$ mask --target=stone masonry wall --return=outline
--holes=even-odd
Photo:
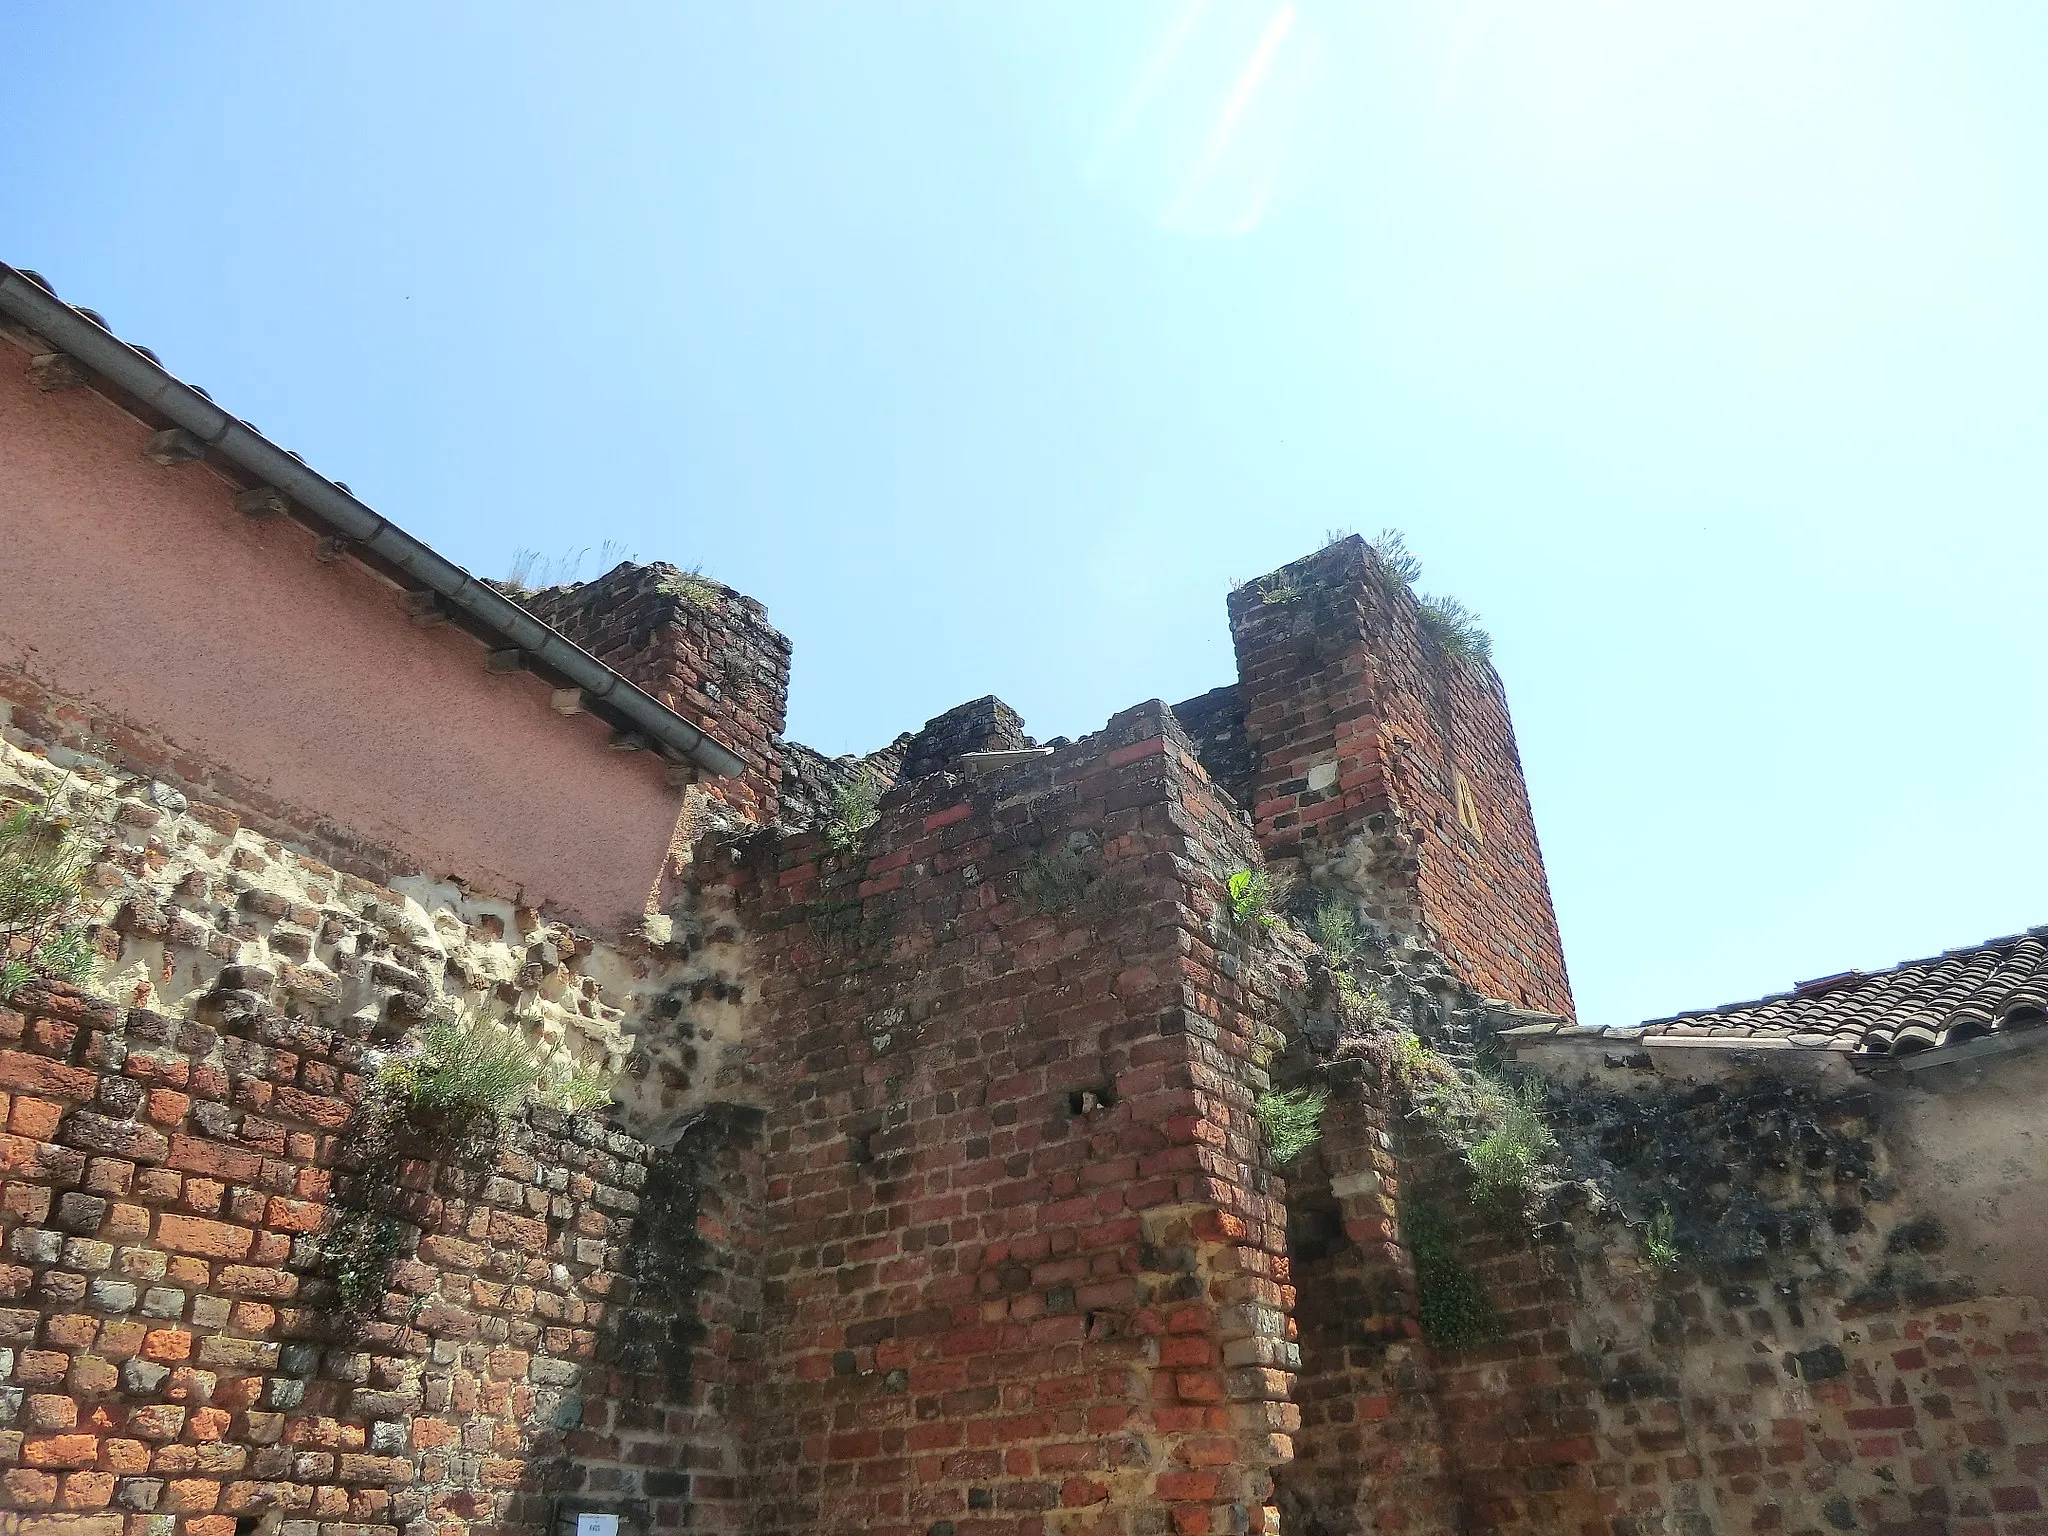
[[[855,1531],[923,1536],[1018,1536],[1045,1531],[1224,1532],[1271,1528],[1269,1470],[1289,1454],[1291,1347],[1280,1197],[1250,1106],[1280,1037],[1274,961],[1221,917],[1223,878],[1258,855],[1228,802],[1208,782],[1167,710],[1149,704],[1045,761],[965,783],[945,774],[894,790],[862,848],[838,856],[816,835],[756,837],[730,875],[758,948],[764,1011],[776,1021],[763,1071],[777,1109],[765,1132],[764,1371],[756,1407],[761,1532]],[[722,862],[699,855],[702,879]]]
[[[1281,1473],[1280,1505],[1294,1532],[1434,1531],[1704,1536],[1709,1533],[1869,1531],[1891,1536],[2041,1532],[2048,1445],[2040,1303],[2029,1296],[1975,1296],[1966,1255],[1949,1252],[1937,1194],[1898,1183],[1885,1096],[1785,1069],[1664,1075],[1639,1053],[1616,1054],[1589,1078],[1552,1082],[1550,1105],[1572,1175],[1519,1216],[1484,1211],[1468,1197],[1462,1161],[1408,1114],[1371,1051],[1336,1061],[1326,1075],[1335,1098],[1311,1166],[1296,1173],[1288,1214],[1302,1347],[1298,1459]],[[1450,1250],[1493,1314],[1484,1336],[1458,1346],[1428,1341],[1416,1325],[1419,1284],[1407,1239],[1423,1208],[1448,1226]],[[1657,1263],[1644,1237],[1650,1219],[1668,1215],[1676,1263]],[[1385,1200],[1398,1203],[1400,1242],[1388,1246]],[[1398,1175],[1388,1178],[1384,1122]]]
[[[1232,593],[1230,607],[1247,737],[1259,760],[1251,812],[1268,858],[1299,862],[1320,888],[1352,890],[1370,924],[1439,948],[1459,975],[1479,991],[1520,1007],[1569,1016],[1573,1007],[1557,929],[1502,685],[1489,664],[1447,656],[1424,636],[1415,594],[1382,570],[1364,542],[1353,535]]]
[[[742,1524],[741,1422],[728,1399],[758,1328],[758,1121],[716,1099],[746,1082],[691,993],[712,986],[730,944],[605,945],[513,904],[417,878],[386,887],[331,868],[212,806],[109,762],[117,745],[59,725],[56,741],[29,734],[42,715],[17,709],[0,744],[0,802],[46,806],[91,844],[88,931],[102,965],[92,992],[31,982],[0,1008],[0,1458],[10,1536],[364,1536],[545,1529],[560,1499],[624,1510],[634,1531]],[[460,1147],[413,1135],[373,1158],[356,1113],[378,1062],[441,1000],[497,1014],[550,1071],[617,1072],[652,1049],[666,1062],[700,1048],[707,1058],[648,1105],[647,1124],[670,1133],[661,1150],[588,1119],[535,1108],[497,1139]],[[401,1250],[355,1319],[342,1317],[330,1241],[339,1227],[388,1220]]]

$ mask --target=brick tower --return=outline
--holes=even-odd
[[[1350,891],[1369,922],[1442,951],[1454,971],[1477,990],[1520,1007],[1570,1016],[1572,1003],[1560,940],[1502,682],[1488,661],[1451,654],[1425,628],[1419,598],[1354,534],[1235,591],[1229,603],[1247,742],[1255,761],[1250,797],[1257,833],[1270,861],[1293,868],[1321,889]]]

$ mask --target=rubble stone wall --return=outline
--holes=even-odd
[[[1747,1060],[1726,1052],[1591,1052],[1573,1046],[1541,1053],[1568,1178],[1524,1213],[1492,1213],[1472,1200],[1461,1158],[1409,1113],[1372,1053],[1339,1061],[1327,1076],[1335,1098],[1311,1166],[1294,1176],[1288,1217],[1301,1344],[1299,1456],[1280,1476],[1280,1504],[1290,1529],[1327,1536],[1366,1531],[1586,1532],[1590,1536],[1702,1536],[1722,1532],[2039,1533],[2048,1449],[2040,1302],[2028,1294],[1996,1294],[1978,1270],[1999,1251],[1958,1243],[1945,1189],[1909,1169],[1907,1088],[1862,1082],[1837,1064]],[[1449,1252],[1493,1315],[1482,1337],[1451,1345],[1422,1336],[1417,1273],[1413,1238],[1425,1210],[1449,1229]],[[1387,1247],[1380,1203],[1394,1185],[1398,1241]],[[1647,1240],[1660,1216],[1668,1261]],[[1382,1129],[1395,1155],[1387,1177]]]

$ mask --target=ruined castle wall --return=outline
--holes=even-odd
[[[1502,683],[1487,662],[1450,657],[1423,632],[1416,595],[1385,573],[1355,535],[1235,591],[1229,601],[1246,735],[1258,759],[1252,809],[1261,842],[1271,859],[1298,860],[1320,885],[1352,887],[1369,919],[1394,933],[1416,936],[1444,953],[1459,976],[1480,992],[1522,1007],[1569,1016],[1573,1008],[1558,933]]]
[[[403,875],[451,876],[616,933],[636,924],[662,872],[680,805],[651,754],[609,754],[604,729],[588,717],[566,720],[550,712],[546,685],[526,674],[487,675],[478,642],[450,626],[422,628],[409,622],[402,594],[352,561],[316,561],[313,534],[286,519],[253,521],[234,510],[233,488],[202,463],[161,466],[143,456],[150,430],[87,388],[41,394],[27,378],[24,357],[8,347],[0,365],[0,527],[9,553],[7,601],[0,608],[0,698],[18,728],[49,742],[99,737],[134,768],[233,810],[275,836],[318,842],[326,861],[380,882]]]
[[[657,1146],[579,1116],[534,1107],[496,1138],[406,1132],[379,1149],[358,1111],[380,1060],[441,1001],[489,1011],[518,1031],[550,1076],[620,1070],[643,1048],[634,1029],[726,962],[732,945],[613,948],[516,905],[422,879],[380,888],[248,828],[236,814],[87,760],[61,770],[11,736],[0,744],[0,800],[52,806],[90,846],[87,930],[102,963],[92,992],[32,981],[0,1007],[0,1477],[15,1536],[386,1536],[541,1530],[578,1500],[622,1513],[629,1531],[741,1528],[746,1491],[733,1393],[758,1332],[759,1117],[717,1100],[741,1076],[722,1055],[646,1124],[667,1132]],[[372,1231],[392,1245],[388,1263],[351,1259]],[[680,1053],[681,1006],[660,1048]]]
[[[769,1048],[763,1265],[764,1371],[755,1409],[759,1530],[899,1533],[1216,1532],[1269,1528],[1269,1470],[1289,1454],[1291,1347],[1280,1196],[1250,1108],[1279,1037],[1273,964],[1221,915],[1223,880],[1258,857],[1245,827],[1203,774],[1168,711],[1150,704],[1038,764],[964,782],[948,774],[893,792],[859,848],[838,853],[819,835],[756,839],[731,877],[757,946]]]
[[[1590,1177],[1551,1196],[1530,1228],[1458,1203],[1458,1159],[1424,1149],[1404,1165],[1409,1192],[1457,1214],[1456,1253],[1502,1316],[1498,1337],[1431,1352],[1455,1498],[1475,1530],[1711,1533],[1728,1531],[2033,1532],[2042,1529],[2041,1479],[2048,1470],[2048,1410],[2038,1298],[2019,1290],[1999,1295],[1989,1253],[1961,1238],[1952,1190],[1915,1168],[1913,1086],[1861,1081],[1835,1062],[1684,1048],[1654,1053],[1551,1050],[1552,1111],[1570,1170]],[[1662,1221],[1663,1260],[1648,1235]]]
[[[1438,1402],[1435,1354],[1421,1338],[1413,1258],[1400,1239],[1398,1214],[1404,1183],[1396,1161],[1399,1127],[1397,1099],[1384,1058],[1360,1053],[1340,1060],[1322,1077],[1331,1094],[1318,1145],[1289,1168],[1289,1245],[1301,1358],[1295,1393],[1301,1416],[1295,1459],[1278,1477],[1283,1529],[1326,1536],[1363,1531],[1399,1531],[1412,1536],[1438,1536],[1463,1529],[1449,1477],[1449,1452]]]
[[[631,1530],[679,1529],[693,1500],[699,1528],[740,1530],[739,1445],[723,1414],[736,1320],[724,1308],[746,1286],[753,1256],[700,1215],[686,1232],[634,1231],[643,1205],[667,1198],[661,1156],[589,1120],[535,1108],[485,1145],[457,1148],[425,1136],[368,1170],[349,1120],[363,1090],[361,1047],[329,1030],[282,1016],[245,988],[224,990],[197,1022],[113,1007],[57,987],[29,987],[0,1012],[0,1100],[7,1105],[0,1266],[0,1475],[21,1536],[225,1536],[246,1528],[309,1536],[548,1529],[559,1500],[620,1511]],[[361,1316],[346,1316],[319,1246],[338,1220],[400,1222],[402,1251],[370,1281]],[[692,1280],[684,1294],[648,1283],[662,1269]]]
[[[785,724],[790,668],[790,642],[769,624],[762,604],[708,579],[659,563],[645,566],[623,564],[594,581],[519,596],[520,602],[539,618],[737,754],[745,766],[736,777],[703,779],[703,791],[746,819],[763,823],[776,819],[783,771],[780,738]]]

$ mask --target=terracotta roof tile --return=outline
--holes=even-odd
[[[1802,983],[1787,993],[1649,1020],[1642,1025],[1596,1031],[1595,1038],[1725,1040],[1729,1045],[1779,1043],[1800,1048],[1851,1051],[1864,1056],[1895,1056],[2048,1024],[2048,926],[1868,973],[1844,972]]]

